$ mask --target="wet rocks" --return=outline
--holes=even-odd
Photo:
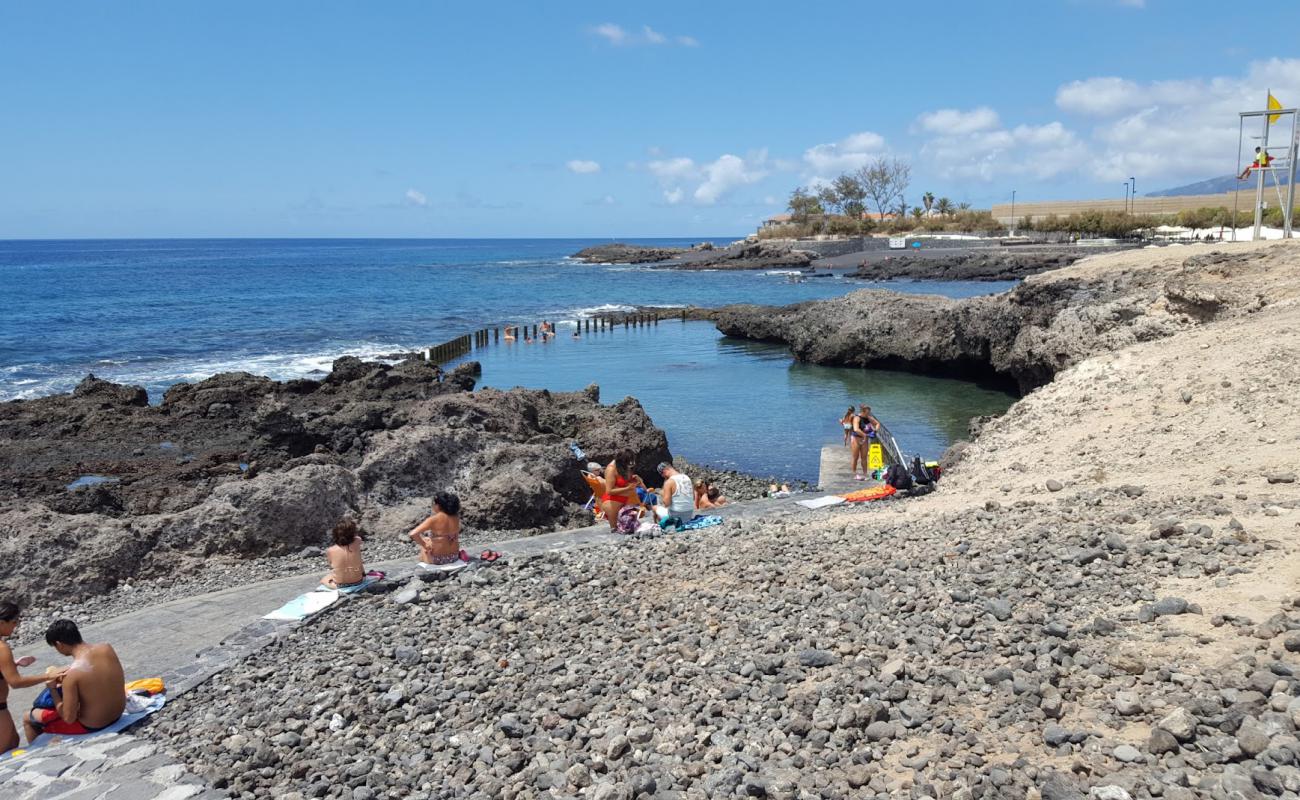
[[[572,255],[571,258],[586,263],[598,264],[602,263],[615,264],[635,264],[659,262],[677,257],[688,251],[682,248],[668,248],[620,243],[609,243],[586,248]]]

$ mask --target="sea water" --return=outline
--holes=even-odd
[[[790,477],[815,477],[816,452],[849,402],[870,402],[887,420],[905,448],[931,453],[961,434],[969,416],[1005,409],[1011,398],[964,383],[861,370],[794,365],[783,348],[727,339],[706,323],[675,324],[573,342],[570,321],[634,306],[715,306],[730,303],[783,304],[838,295],[874,285],[837,276],[792,283],[782,271],[668,271],[642,266],[581,264],[567,256],[602,239],[414,240],[202,240],[0,241],[0,401],[70,391],[88,372],[112,381],[144,385],[156,403],[167,386],[238,369],[279,379],[323,375],[340,355],[371,356],[429,346],[483,327],[550,319],[561,323],[561,342],[479,352],[486,385],[568,389],[599,383],[606,403],[633,394],[668,433],[673,450],[700,461]],[[1004,290],[1011,284],[894,282],[877,287],[961,297]],[[636,240],[659,246],[687,246],[687,240]]]

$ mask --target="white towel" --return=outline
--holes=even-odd
[[[811,509],[817,509],[839,504],[846,502],[843,497],[835,495],[827,495],[822,497],[805,500],[797,501],[798,505]]]

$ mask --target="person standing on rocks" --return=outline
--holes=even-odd
[[[345,518],[332,529],[333,544],[325,551],[332,570],[322,578],[322,584],[334,589],[358,586],[366,579],[361,550],[363,539],[355,521],[350,518]]]
[[[12,602],[0,602],[0,713],[0,755],[17,747],[20,743],[19,734],[12,718],[8,711],[7,701],[10,688],[24,688],[37,685],[46,681],[46,676],[21,676],[17,669],[29,666],[36,661],[31,655],[15,661],[11,647],[3,640],[13,635],[19,625],[20,608]]]
[[[75,623],[65,618],[54,622],[46,631],[46,642],[62,655],[74,658],[68,670],[52,674],[46,682],[55,703],[55,709],[34,709],[23,719],[29,744],[42,733],[77,735],[101,730],[119,719],[125,710],[126,698],[123,669],[114,648],[107,643],[91,644],[84,641]]]
[[[459,560],[460,502],[457,496],[448,492],[441,492],[435,495],[432,506],[433,513],[410,532],[409,536],[419,549],[421,563],[436,565],[450,564]]]
[[[605,478],[606,492],[601,498],[604,515],[612,530],[616,529],[618,513],[623,506],[636,501],[638,496],[636,490],[642,483],[641,479],[632,472],[633,453],[624,449],[605,467]]]

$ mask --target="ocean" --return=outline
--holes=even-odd
[[[664,271],[641,266],[583,265],[566,257],[603,239],[400,240],[222,240],[0,241],[0,400],[22,399],[69,391],[89,372],[113,381],[144,385],[156,403],[167,386],[239,369],[279,379],[320,375],[341,355],[369,356],[424,347],[486,326],[557,320],[561,335],[549,345],[495,346],[473,355],[484,364],[483,386],[573,389],[597,382],[606,403],[634,394],[668,435],[673,451],[700,462],[789,478],[814,479],[819,445],[838,439],[835,422],[850,402],[870,402],[908,449],[932,456],[961,434],[970,415],[1004,411],[1010,396],[961,382],[882,372],[793,364],[782,347],[724,338],[708,323],[661,322],[658,327],[571,339],[573,321],[635,305],[706,306],[740,303],[782,304],[834,296],[873,284],[836,277],[791,283],[781,271]],[[962,297],[1004,290],[1010,283],[889,283],[882,288]],[[699,240],[652,239],[635,242],[681,247]]]

